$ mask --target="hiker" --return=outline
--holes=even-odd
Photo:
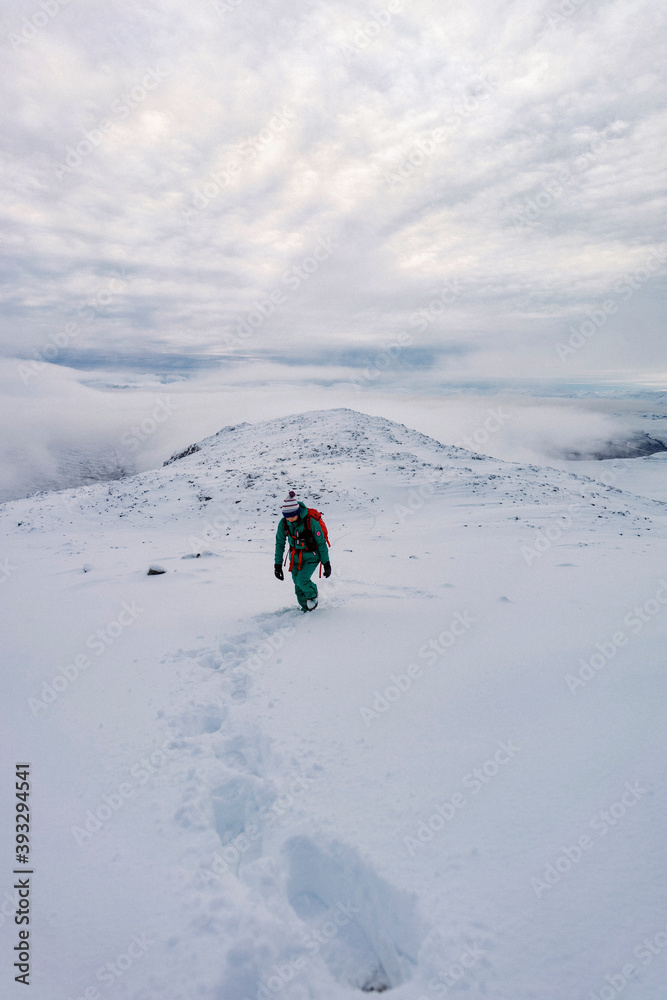
[[[318,588],[310,578],[321,561],[326,579],[331,575],[331,567],[328,551],[328,540],[327,529],[318,512],[299,501],[294,491],[290,491],[281,508],[282,516],[277,528],[274,564],[274,573],[277,579],[284,580],[282,563],[286,538],[289,544],[290,556],[289,570],[291,571],[297,599],[303,612],[314,610],[318,604]]]

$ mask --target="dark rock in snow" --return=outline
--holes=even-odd
[[[197,452],[201,450],[198,444],[194,443],[182,451],[175,453],[167,460],[163,463],[163,467]]]

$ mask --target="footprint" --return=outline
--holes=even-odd
[[[201,666],[214,670],[220,669],[224,662],[214,651],[210,650],[200,651],[197,655],[197,659]]]
[[[213,812],[213,824],[223,847],[233,842],[239,854],[243,856],[244,864],[261,856],[261,841],[259,815],[270,803],[271,795],[261,780],[245,775],[238,774],[230,777],[211,791],[211,801]]]
[[[259,614],[252,619],[250,627],[233,635],[222,638],[218,645],[218,652],[211,657],[211,663],[206,663],[203,657],[199,656],[200,662],[220,669],[224,672],[239,667],[250,674],[266,660],[269,659],[289,641],[289,637],[296,631],[292,621],[294,608],[288,608],[288,616],[282,611]]]
[[[193,704],[174,721],[171,725],[180,729],[181,734],[187,737],[194,737],[209,733],[215,733],[220,729],[228,714],[227,709],[219,704],[212,703],[205,705],[197,705]]]
[[[398,986],[412,978],[416,966],[419,947],[427,932],[415,914],[415,900],[378,876],[350,847],[336,842],[320,846],[309,837],[297,836],[287,841],[283,848],[288,868],[287,895],[293,910],[310,927],[312,938],[335,979],[341,984],[368,992],[382,992]]]
[[[213,751],[215,755],[229,770],[236,771],[251,772],[252,768],[248,760],[246,743],[242,736],[238,735],[228,739],[221,739],[218,743],[213,745]]]
[[[243,703],[247,698],[250,686],[250,676],[244,672],[239,671],[232,677],[230,688],[230,696],[235,703]]]

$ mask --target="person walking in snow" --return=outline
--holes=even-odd
[[[290,491],[281,508],[282,516],[277,528],[274,564],[274,573],[277,579],[284,580],[282,565],[285,542],[289,543],[290,557],[289,568],[291,572],[299,607],[305,612],[314,610],[318,604],[318,588],[310,578],[321,561],[326,579],[331,575],[331,566],[328,551],[328,539],[326,527],[317,511],[310,509],[297,499],[294,491]]]

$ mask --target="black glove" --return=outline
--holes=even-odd
[[[331,575],[331,566],[330,562],[326,562],[328,563],[323,564],[324,577],[327,578]]]
[[[279,562],[278,564],[274,564],[274,574],[276,578],[282,581],[284,580],[284,576],[282,566]]]

